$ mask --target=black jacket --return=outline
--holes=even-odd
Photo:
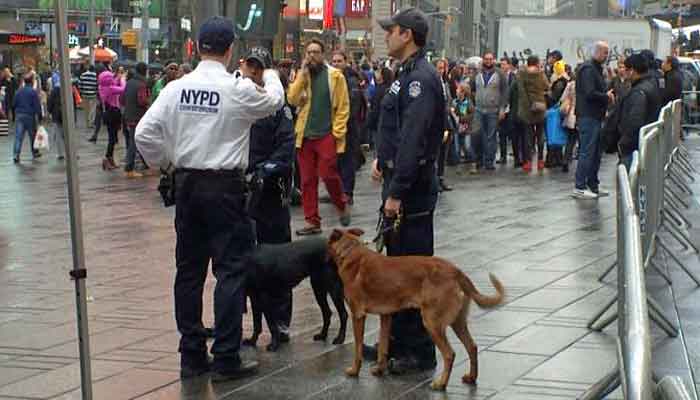
[[[150,97],[145,78],[138,74],[134,74],[133,78],[129,79],[127,82],[124,94],[124,101],[125,105],[124,110],[124,120],[128,123],[138,123],[148,108],[148,104],[147,102]]]
[[[662,106],[662,99],[653,76],[647,74],[632,84],[630,91],[620,104],[620,118],[618,124],[618,130],[620,137],[618,144],[619,155],[626,156],[639,149],[639,130],[644,126],[657,120]]]
[[[679,69],[674,69],[665,73],[665,87],[663,90],[663,103],[664,105],[671,101],[683,98],[682,97],[683,85],[683,75]]]
[[[250,132],[249,172],[261,171],[265,176],[285,177],[291,173],[294,160],[294,147],[295,138],[293,126],[293,116],[290,107],[286,105],[274,115],[256,121],[252,126]]]
[[[554,82],[552,83],[551,88],[551,92],[549,96],[547,96],[547,106],[551,107],[559,102],[567,85],[568,81],[565,77],[562,76]]]
[[[576,80],[576,108],[575,113],[578,118],[592,118],[596,120],[603,121],[608,104],[608,97],[606,91],[607,86],[603,74],[602,65],[592,60],[583,64],[579,70]]]
[[[54,86],[47,100],[47,111],[51,116],[52,121],[58,124],[62,124],[62,102],[61,91],[59,86]],[[74,110],[77,106],[75,96],[72,96],[74,101]]]
[[[375,93],[371,100],[369,113],[367,123],[367,127],[369,130],[376,131],[378,127],[379,118],[380,112],[380,108],[381,102],[385,95],[389,89],[391,84],[390,82],[384,82],[377,85],[375,91]]]
[[[346,142],[353,144],[359,144],[358,139],[362,123],[364,120],[367,113],[367,101],[364,92],[360,86],[360,78],[357,74],[351,67],[347,67],[343,72],[345,77],[348,90],[350,105],[350,115],[348,121],[347,137]]]

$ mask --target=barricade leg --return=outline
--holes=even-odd
[[[590,329],[600,332],[601,332],[615,321],[618,317],[618,313],[617,311],[612,314],[606,318],[602,320],[597,324],[590,327]]]
[[[669,187],[667,185],[664,189],[664,194],[669,195],[664,200],[669,201],[678,209],[685,208],[689,208],[689,203],[683,200],[682,197]]]
[[[663,212],[671,219],[673,219],[673,221],[679,228],[686,227],[686,229],[691,229],[692,225],[688,219],[677,209],[674,207],[670,206],[664,208]]]
[[[657,241],[656,241],[663,251],[673,259],[675,263],[679,265],[684,272],[695,282],[697,286],[700,286],[700,279],[694,275],[676,255],[672,252],[670,250],[663,241],[660,237],[657,237]]]
[[[593,318],[589,320],[589,321],[587,325],[588,329],[599,330],[594,328],[595,325],[600,319],[615,303],[618,299],[618,295],[616,294]],[[616,312],[615,315],[617,315]]]
[[[691,189],[683,182],[676,175],[671,168],[670,170],[669,168],[669,172],[667,176],[670,180],[670,182],[674,183],[677,186],[683,191],[690,195],[694,194],[693,193]]]
[[[684,232],[680,231],[677,227],[672,224],[668,223],[667,219],[662,217],[663,218],[660,226],[666,229],[667,232],[671,234],[680,244],[684,246],[684,250],[688,250],[692,249],[696,253],[700,253],[700,251],[690,240]]]
[[[669,337],[677,337],[679,332],[679,328],[669,319],[664,315],[662,309],[658,303],[652,298],[647,295],[647,303],[649,307],[649,311],[650,319],[656,323],[660,328],[666,332]]]
[[[691,171],[686,161],[679,157],[678,159],[678,163],[676,165],[681,172],[687,177],[689,181],[694,182],[695,182],[695,177],[693,176]]]
[[[683,186],[684,190],[688,192],[690,195],[694,194],[693,190],[689,186],[688,182],[692,182],[692,179],[688,178],[682,174],[684,172],[679,163],[673,162],[669,170],[669,174],[676,179],[679,184]]]
[[[670,285],[672,284],[672,281],[669,275],[665,272],[651,259],[649,259],[649,261],[648,266],[651,268],[659,275]]]
[[[605,279],[612,271],[617,265],[617,261],[614,261],[604,272],[599,278],[598,280],[602,283]]]
[[[621,383],[619,365],[614,370],[607,374],[592,386],[577,399],[579,400],[598,400],[602,399],[619,387]]]

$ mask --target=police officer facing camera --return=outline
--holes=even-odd
[[[250,160],[247,172],[253,175],[253,187],[249,204],[249,213],[255,222],[256,237],[258,244],[278,244],[291,242],[291,218],[289,204],[289,196],[295,152],[293,121],[292,110],[286,105],[274,115],[256,121],[252,126],[250,134]],[[272,66],[271,56],[267,50],[254,46],[246,56],[241,67],[242,74],[250,76],[254,81],[262,80],[263,71]],[[273,303],[281,305],[278,310],[273,311],[279,314],[276,320],[281,322],[280,331],[282,335],[281,340],[289,340],[288,331],[291,320],[292,306],[292,289],[277,292],[278,299]]]
[[[389,54],[400,61],[397,76],[381,103],[378,131],[378,153],[373,165],[372,177],[376,180],[383,180],[383,212],[387,218],[399,218],[400,224],[393,236],[386,244],[388,256],[418,255],[431,257],[434,253],[433,236],[433,216],[438,194],[438,183],[436,164],[445,126],[446,104],[440,79],[434,67],[426,60],[424,49],[428,32],[428,22],[425,14],[413,7],[399,12],[389,19],[378,21],[384,30]],[[389,350],[389,371],[396,374],[434,368],[436,364],[435,348],[429,335],[423,325],[419,310],[408,310],[393,314]],[[375,357],[376,351],[369,346],[366,351],[368,357]]]
[[[174,288],[176,321],[180,334],[181,378],[190,378],[209,371],[205,330],[202,325],[202,297],[210,259],[217,282],[214,294],[215,336],[211,351],[214,356],[211,379],[216,382],[248,376],[257,370],[257,361],[243,362],[239,356],[247,254],[253,249],[255,239],[252,224],[246,212],[246,193],[245,172],[248,168],[250,128],[255,121],[273,114],[284,106],[284,92],[277,73],[266,69],[257,81],[265,84],[263,88],[247,77],[235,78],[225,70],[232,57],[234,26],[230,20],[213,16],[205,21],[199,30],[198,45],[202,60],[193,72],[167,85],[138,124],[135,139],[139,150],[149,165],[161,165],[167,160],[175,166],[176,234],[176,275]]]

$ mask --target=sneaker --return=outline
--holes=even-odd
[[[15,156],[13,159],[13,163],[16,164],[17,164],[21,161],[20,160],[19,156]]]
[[[523,165],[522,167],[523,171],[527,173],[531,172],[532,168],[531,163],[530,161],[526,161]]]
[[[576,199],[593,200],[598,198],[597,194],[587,189],[585,190],[578,189],[574,189],[573,194],[572,192],[572,197]]]
[[[598,196],[596,197],[605,197],[609,196],[610,192],[603,189],[597,188],[596,189],[592,189],[590,190]]]
[[[340,213],[339,220],[340,224],[344,227],[346,227],[350,225],[351,221],[351,211],[349,205],[346,205],[345,209]]]
[[[319,234],[323,233],[320,226],[312,225],[306,225],[305,227],[296,231],[297,236],[306,236]]]
[[[545,162],[543,160],[539,160],[538,163],[538,170],[543,170],[545,167]]]
[[[258,372],[258,362],[254,361],[242,361],[237,367],[221,369],[217,368],[212,372],[211,379],[212,383],[217,383],[240,379],[254,375]]]
[[[562,167],[562,172],[564,173],[568,173],[569,171],[569,167],[568,163],[565,163]]]
[[[135,171],[129,171],[125,173],[126,178],[132,179],[136,178],[140,178],[144,176],[143,174]]]

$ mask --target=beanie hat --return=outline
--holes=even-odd
[[[565,73],[566,65],[564,61],[560,60],[560,61],[555,62],[553,66],[553,70],[556,75],[562,75]]]

